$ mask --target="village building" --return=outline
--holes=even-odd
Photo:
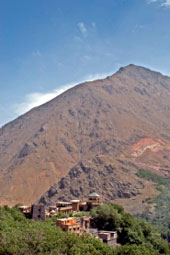
[[[71,214],[69,213],[73,213],[81,211],[88,211],[92,208],[101,204],[100,196],[97,193],[93,192],[88,196],[88,200],[84,201],[76,200],[71,200],[70,202],[60,201],[56,202],[56,205],[50,206],[49,205],[48,212],[44,205],[24,205],[19,207],[19,208],[27,218],[28,218],[36,220],[45,220],[45,217],[50,217],[55,216],[59,213],[62,213],[66,215],[66,216]]]
[[[84,216],[80,218],[81,226],[82,229],[85,230],[89,230],[91,227],[91,218],[92,220],[91,216]]]
[[[87,201],[73,200],[69,201],[71,202],[59,201],[56,204],[56,208],[57,212],[61,212],[67,215],[68,215],[72,212],[87,211],[96,206],[99,206],[101,203],[100,197],[97,193],[93,192],[88,196],[88,200]]]
[[[99,206],[101,203],[100,196],[96,193],[95,192],[91,193],[88,197],[88,202],[92,204],[91,205],[92,208],[96,206]]]
[[[31,206],[29,205],[23,205],[18,207],[21,212],[25,214],[28,213],[32,212],[31,211]]]
[[[80,209],[80,204],[81,204],[80,200],[71,200],[72,206],[72,210],[76,212],[78,212]]]
[[[49,216],[57,216],[57,212],[55,210],[51,210],[49,214]]]
[[[81,202],[79,207],[79,211],[88,211],[88,204],[85,200],[84,202]]]
[[[90,234],[92,237],[100,239],[102,241],[108,245],[114,247],[118,245],[117,242],[117,232],[115,231],[109,231],[99,230],[91,227],[91,216],[83,216],[85,217],[77,218],[72,218],[72,217],[61,219],[57,219],[56,225],[62,229],[63,231],[68,232],[74,233],[78,235],[80,235],[86,233]]]
[[[61,219],[57,219],[56,225],[62,229],[63,231],[67,232],[71,232],[79,235],[83,233],[89,233],[89,232],[91,225],[91,216],[85,216],[76,218],[72,217]]]
[[[58,213],[62,212],[63,213],[67,215],[71,213],[73,211],[72,204],[73,203],[69,202],[58,201],[56,204],[56,208]]]
[[[70,217],[70,218],[57,219],[57,221],[56,225],[62,229],[62,230],[66,232],[70,232],[74,233],[78,235],[80,234],[81,226],[80,227],[80,222],[77,222],[75,218]]]
[[[43,205],[32,205],[31,211],[32,217],[32,219],[36,221],[40,220],[45,221],[45,206]]]
[[[57,206],[49,206],[48,210],[49,208],[49,212],[46,211],[46,217],[57,216],[58,211],[56,207]]]
[[[18,208],[25,216],[27,218],[31,219],[32,218],[31,211],[31,205],[21,205],[23,206],[19,206]]]
[[[73,233],[77,235],[82,235],[80,234],[86,233],[90,234],[92,237],[97,238],[101,240],[108,245],[114,247],[118,245],[117,242],[117,232],[115,231],[102,231],[94,228],[93,224],[93,220],[91,216],[84,216],[76,218],[72,217],[67,217],[70,213],[73,213],[81,211],[87,211],[92,208],[101,204],[100,196],[97,193],[93,192],[88,197],[88,201],[72,200],[70,202],[60,201],[56,202],[56,205],[50,206],[49,205],[48,211],[45,210],[45,206],[43,205],[31,205],[33,206],[28,205],[28,206],[25,205],[18,207],[27,218],[37,220],[35,221],[40,220],[44,221],[46,217],[58,216],[56,215],[59,213],[63,213],[67,216],[65,218],[59,219],[57,219],[56,224],[59,228],[60,227],[63,231]]]
[[[117,231],[99,231],[98,233],[98,237],[105,243],[110,246],[114,247],[118,245],[117,242]]]
[[[45,206],[43,205],[34,205],[30,206],[22,205],[24,206],[19,206],[19,210],[24,214],[26,218],[33,219],[36,221],[39,220],[45,221]]]
[[[53,211],[52,210],[56,211],[57,207],[55,206],[49,206],[49,212]]]

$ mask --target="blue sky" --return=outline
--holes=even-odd
[[[170,74],[170,0],[14,0],[0,0],[0,87],[1,91],[0,110],[0,126],[15,118],[33,107],[49,100],[75,84],[85,80],[91,80],[104,77],[115,72],[120,67],[131,63],[148,67],[160,71],[165,74]]]

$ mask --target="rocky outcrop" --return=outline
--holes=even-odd
[[[127,179],[128,175],[128,169],[122,168],[121,170],[111,164],[106,164],[101,159],[95,160],[88,162],[81,162],[71,169],[66,177],[62,178],[57,184],[52,186],[38,202],[48,205],[54,204],[58,200],[68,201],[74,199],[87,199],[89,193],[96,192],[100,195],[103,201],[113,201],[117,198],[129,198],[139,195],[142,189],[144,189],[144,184],[140,180],[134,179],[133,182]],[[93,163],[98,161],[98,167]]]

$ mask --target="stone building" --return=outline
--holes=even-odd
[[[32,219],[36,221],[40,220],[45,221],[45,206],[43,205],[32,205],[31,211],[32,217]]]
[[[19,209],[25,216],[27,218],[37,220],[35,221],[40,220],[45,221],[45,206],[43,205],[35,205],[29,206],[23,205],[25,206],[20,206]]]
[[[114,247],[118,245],[117,242],[117,232],[115,231],[98,231],[98,237],[105,243],[110,246]]]

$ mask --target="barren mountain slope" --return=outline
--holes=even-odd
[[[55,195],[55,199],[63,196],[62,194],[69,195],[69,188],[76,184],[80,194],[75,195],[71,194],[69,198],[87,195],[89,185],[92,185],[86,180],[90,177],[83,173],[76,183],[74,178],[69,178],[71,170],[78,167],[82,172],[81,164],[86,165],[90,164],[91,174],[91,181],[96,184],[92,186],[100,193],[105,189],[103,193],[103,198],[107,200],[109,198],[115,199],[121,197],[118,193],[118,189],[123,189],[119,182],[123,183],[127,193],[133,195],[144,192],[145,185],[141,188],[140,180],[134,175],[139,164],[148,164],[148,156],[151,162],[151,170],[153,170],[152,163],[154,158],[154,167],[159,165],[159,169],[164,166],[168,162],[170,154],[168,145],[170,141],[170,78],[142,67],[138,67],[130,64],[128,67],[122,68],[114,75],[102,80],[81,84],[71,89],[49,102],[41,106],[36,108],[0,129],[0,203],[5,204],[28,203],[36,201],[53,185],[58,187],[62,177],[66,179],[68,183],[59,195]],[[161,150],[153,151],[146,145],[147,149],[139,155],[135,156],[136,144],[145,138],[154,139],[160,139],[163,147]],[[109,164],[111,166],[109,174],[105,181],[113,177],[113,183],[117,188],[108,187],[104,188],[102,173],[100,176],[99,171],[107,173]],[[102,166],[95,162],[97,158],[104,158]],[[128,162],[126,168],[122,165]],[[84,184],[84,189],[80,189]],[[110,191],[110,196],[106,193]],[[149,157],[150,150],[152,155]],[[169,168],[165,169],[169,172]]]

